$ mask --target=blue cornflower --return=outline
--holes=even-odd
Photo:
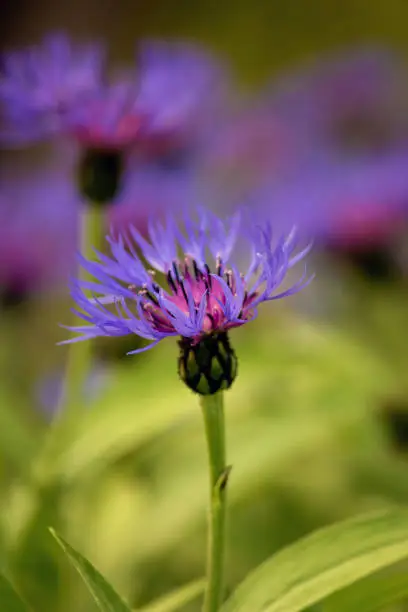
[[[44,38],[43,44],[4,54],[0,76],[0,101],[6,125],[3,140],[16,143],[27,142],[53,135],[61,135],[71,138],[87,149],[122,151],[136,145],[149,153],[160,153],[189,146],[196,143],[198,135],[205,133],[223,105],[226,79],[225,72],[214,58],[198,47],[179,42],[144,41],[141,46],[138,58],[138,70],[129,69],[111,83],[105,80],[105,60],[103,48],[95,43],[75,46],[61,33]]]
[[[74,310],[89,325],[67,328],[81,335],[66,342],[90,339],[99,336],[119,336],[134,334],[153,342],[148,347],[131,351],[130,355],[148,349],[169,336],[181,336],[181,341],[190,348],[199,346],[208,339],[225,335],[228,330],[243,325],[256,317],[259,304],[289,296],[299,291],[310,282],[305,271],[301,279],[289,288],[277,292],[289,270],[309,252],[310,246],[295,254],[297,239],[296,229],[273,245],[270,223],[253,223],[251,227],[244,215],[238,212],[225,222],[214,213],[200,209],[195,220],[185,215],[184,230],[180,229],[173,218],[168,218],[166,223],[150,221],[148,231],[149,239],[145,238],[132,226],[128,236],[108,236],[111,253],[110,257],[96,251],[99,261],[91,262],[80,257],[82,266],[95,280],[74,280],[72,288],[72,295],[80,310]],[[247,242],[250,260],[244,274],[239,271],[233,256],[240,238]],[[155,278],[156,271],[166,276],[167,288],[160,287]],[[113,303],[113,310],[107,307]]]
[[[408,187],[408,179],[406,171],[408,164],[408,149],[386,154],[372,156],[368,159],[336,161],[322,158],[315,159],[305,168],[300,167],[297,175],[290,181],[270,181],[258,189],[252,196],[253,205],[272,217],[283,226],[290,225],[295,220],[301,225],[302,230],[322,245],[340,246],[363,249],[372,245],[386,244],[396,235],[407,217]]]
[[[61,132],[64,128],[66,118],[73,109],[100,90],[103,84],[104,62],[105,56],[103,46],[97,43],[90,43],[74,46],[66,35],[59,33],[54,33],[44,38],[41,44],[17,51],[12,51],[3,55],[1,64],[2,68],[0,75],[0,102],[10,130],[8,136],[11,140],[28,141],[42,138],[47,135]]]
[[[66,133],[75,140],[85,149],[104,151],[115,151],[120,152],[129,148],[140,140],[145,118],[140,114],[135,105],[137,94],[137,85],[131,78],[125,76],[112,83],[107,84],[82,104],[72,108],[71,112],[67,115],[64,128]]]
[[[137,59],[138,69],[136,74],[129,70],[115,82],[107,85],[83,104],[73,108],[66,125],[67,131],[86,147],[110,149],[122,149],[134,145],[151,155],[159,155],[188,146],[197,140],[199,134],[205,133],[222,108],[225,91],[225,73],[214,59],[199,47],[182,43],[151,40],[142,42]]]

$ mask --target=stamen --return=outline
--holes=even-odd
[[[188,298],[184,284],[185,283],[181,280],[179,284],[182,290],[183,295],[185,299],[187,306],[189,302]]]
[[[167,274],[167,281],[169,286],[175,295],[176,293],[177,295],[177,288],[175,284],[172,276],[170,270],[169,270]]]
[[[212,278],[210,269],[207,263],[206,265],[205,263],[204,267],[207,275],[205,279],[206,281],[206,285],[207,289],[211,290],[212,288]]]
[[[159,303],[156,297],[145,287],[144,287],[139,291],[139,295],[145,297],[146,297],[151,300],[151,302],[157,306],[159,306]]]
[[[195,277],[196,281],[197,281],[201,278],[202,274],[197,265],[196,260],[193,259],[192,263]]]
[[[222,261],[220,257],[218,256],[217,255],[216,262],[216,272],[218,276],[221,276],[222,274]]]
[[[179,271],[178,267],[177,262],[173,261],[173,262],[172,266],[175,277],[178,284],[182,283],[181,282]]]
[[[153,295],[150,291],[146,291],[146,293],[145,295],[157,306],[159,306],[159,303],[155,295]]]

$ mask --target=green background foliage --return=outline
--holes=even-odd
[[[35,612],[95,612],[97,608],[81,580],[47,530],[51,526],[80,553],[86,556],[133,608],[140,608],[205,574],[205,527],[207,496],[207,469],[202,425],[196,397],[180,384],[176,373],[177,346],[169,340],[151,353],[127,358],[110,365],[105,380],[71,430],[64,432],[54,457],[39,472],[35,467],[49,431],[48,419],[35,409],[38,378],[61,368],[66,350],[53,345],[63,336],[56,323],[66,320],[67,306],[55,298],[38,296],[30,305],[3,316],[0,322],[0,559],[2,569]],[[393,446],[385,415],[388,402],[407,400],[408,351],[405,336],[408,323],[407,286],[373,288],[343,269],[325,269],[304,295],[287,303],[263,308],[257,321],[233,333],[231,339],[239,359],[239,375],[226,399],[228,461],[233,467],[230,480],[227,567],[228,593],[252,570],[279,549],[318,528],[366,512],[408,502],[408,455]],[[42,18],[33,21],[29,5],[21,14],[19,28],[8,36],[18,40],[61,23],[81,34],[100,32],[110,40],[115,60],[131,57],[135,38],[147,35],[184,36],[202,41],[228,56],[241,80],[250,86],[329,51],[364,44],[387,43],[406,54],[408,8],[404,0],[373,3],[367,0],[288,2],[190,2],[125,2],[64,6],[39,3]],[[402,563],[328,599],[326,611],[382,609],[397,612],[408,609],[393,599],[406,597],[406,563]],[[11,599],[5,612],[22,612],[24,608],[5,585],[0,588]],[[199,596],[179,609],[189,612],[200,610]],[[316,314],[325,303],[325,317]],[[333,288],[342,295],[333,301]]]

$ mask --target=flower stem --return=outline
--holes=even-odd
[[[69,345],[62,393],[56,415],[48,432],[41,451],[34,465],[33,475],[38,487],[45,487],[52,481],[56,460],[67,437],[69,437],[83,409],[85,384],[91,367],[92,354],[90,342],[80,342]],[[99,207],[90,205],[83,211],[83,215],[80,219],[81,241],[80,249],[82,254],[88,259],[92,259],[92,248],[100,245],[103,228],[103,210]]]
[[[69,345],[67,361],[64,381],[64,385],[60,408],[69,416],[75,416],[81,411],[83,403],[84,386],[91,366],[92,354],[92,343],[88,342],[80,342]],[[93,260],[93,248],[99,248],[100,246],[103,229],[103,207],[89,205],[83,212],[80,229],[81,235],[80,251],[85,258],[89,260]],[[85,279],[85,272],[81,276]]]
[[[226,466],[224,409],[223,404],[223,393],[219,392],[212,395],[201,396],[201,405],[203,414],[208,453],[210,476],[210,502],[207,562],[207,585],[204,600],[203,612],[217,612],[222,602],[223,594],[223,581],[225,534],[226,504],[226,487],[230,468]]]

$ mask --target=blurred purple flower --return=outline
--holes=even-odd
[[[225,74],[216,61],[199,48],[192,45],[159,41],[147,41],[140,46],[138,75],[127,75],[112,85],[105,87],[101,93],[75,109],[69,118],[67,129],[85,146],[123,149],[133,145],[149,156],[155,157],[196,144],[197,139],[204,136],[220,111],[225,90]]]
[[[102,50],[95,45],[73,48],[66,37],[58,35],[45,39],[42,46],[6,55],[4,59],[5,74],[0,82],[0,99],[9,128],[8,138],[15,142],[27,142],[54,134],[68,136],[87,148],[116,149],[122,150],[134,146],[153,156],[192,146],[205,137],[207,131],[215,122],[223,105],[226,89],[226,73],[216,60],[199,47],[177,42],[147,41],[141,45],[138,72],[128,72],[111,84],[103,83],[102,76],[104,67]]]
[[[6,296],[10,293],[23,296],[32,293],[37,293],[52,287],[61,286],[65,283],[75,264],[75,257],[79,203],[69,180],[57,173],[46,171],[33,176],[17,175],[2,180],[0,192],[0,295]]]
[[[95,43],[73,45],[67,36],[59,32],[45,37],[41,44],[18,51],[12,51],[3,55],[1,64],[0,89],[0,100],[4,114],[10,126],[10,138],[18,141],[30,141],[63,131],[67,114],[98,92],[102,86],[104,66],[104,51],[102,45]]]
[[[316,62],[312,67],[295,72],[276,80],[252,99],[247,100],[244,107],[230,114],[219,130],[213,133],[205,151],[204,164],[205,181],[215,184],[222,192],[223,201],[227,192],[243,197],[264,182],[297,181],[298,173],[305,177],[309,168],[330,162],[337,163],[352,159],[367,159],[388,153],[393,156],[400,150],[408,147],[408,91],[405,72],[401,61],[387,50],[363,50],[344,54]]]
[[[364,49],[336,55],[314,63],[310,67],[284,77],[271,85],[268,94],[271,110],[283,120],[287,121],[298,134],[299,144],[309,149],[323,148],[326,155],[342,156],[361,155],[386,151],[408,141],[407,105],[408,101],[407,72],[402,60],[394,53],[385,49]]]
[[[364,248],[373,242],[389,241],[408,214],[408,92],[402,61],[386,50],[361,50],[318,62],[310,68],[281,78],[247,104],[247,110],[237,112],[222,127],[206,151],[204,177],[211,198],[230,202],[237,198],[250,203],[264,213],[268,211],[275,224],[280,223],[285,228],[296,222],[323,243]]]
[[[335,162],[331,159],[312,160],[309,166],[301,168],[291,181],[277,181],[264,184],[252,198],[253,205],[274,218],[277,224],[284,228],[297,221],[306,233],[322,244],[329,244],[346,247],[362,248],[389,240],[390,235],[401,227],[401,221],[407,218],[408,208],[408,150],[388,154],[371,156],[369,160],[364,159]]]
[[[81,258],[83,268],[94,277],[94,281],[73,281],[72,294],[79,309],[74,311],[89,325],[67,328],[81,335],[64,343],[90,339],[100,336],[122,336],[132,334],[153,341],[147,348],[152,347],[168,336],[180,336],[194,346],[205,338],[245,324],[257,316],[257,307],[261,303],[289,296],[299,291],[309,283],[305,273],[292,287],[277,293],[289,270],[308,254],[310,246],[294,255],[297,243],[296,232],[292,231],[287,238],[283,237],[273,246],[270,223],[250,225],[239,212],[226,221],[209,211],[199,210],[197,222],[186,216],[184,231],[177,226],[173,216],[169,215],[166,223],[149,221],[149,240],[144,239],[135,228],[130,228],[131,238],[110,236],[111,258],[100,253],[98,262],[91,262]],[[233,253],[240,238],[248,240],[249,262],[245,274],[240,274],[234,262]],[[161,288],[155,281],[154,270],[166,274],[168,290]],[[89,290],[95,293],[94,299],[84,293]],[[135,247],[139,248],[143,256],[143,261],[138,255]],[[145,269],[144,260],[151,266],[152,270]],[[111,312],[105,304],[115,304]],[[136,354],[146,348],[130,351]],[[180,259],[179,250],[184,254]]]
[[[66,118],[64,130],[70,137],[75,139],[82,147],[89,149],[114,150],[121,151],[127,149],[136,143],[140,138],[144,119],[135,108],[136,90],[136,84],[126,77],[114,83],[107,85],[89,99],[71,109]]]

